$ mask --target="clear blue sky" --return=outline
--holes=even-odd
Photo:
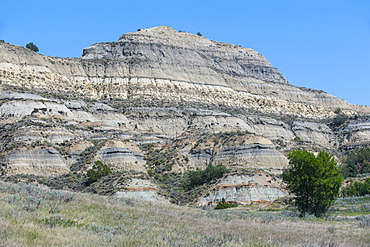
[[[293,85],[320,89],[355,104],[370,105],[370,0],[266,0],[219,0],[215,1],[207,0],[168,1],[160,0],[103,0],[2,0],[0,12],[0,38],[10,43],[24,46],[33,41],[39,48],[41,54],[64,57],[81,57],[83,48],[98,42],[116,41],[122,34],[135,31],[139,28],[147,28],[164,25],[171,26],[175,29],[193,33],[201,32],[207,38],[255,49],[267,57],[271,63],[281,71]]]

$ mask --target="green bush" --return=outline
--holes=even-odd
[[[349,160],[342,168],[342,173],[344,177],[344,178],[351,177],[357,177],[358,173],[358,169],[356,164],[353,160]]]
[[[174,150],[169,152],[161,152],[158,150],[154,150],[152,149],[152,145],[143,145],[141,148],[143,151],[148,152],[145,158],[146,161],[146,165],[151,169],[152,169],[152,175],[150,176],[172,170],[172,167],[174,163],[174,158],[178,150]]]
[[[348,116],[344,114],[343,115],[342,109],[338,107],[338,108],[335,109],[334,112],[336,115],[332,120],[332,121],[329,126],[333,129],[336,129],[343,125],[348,119]]]
[[[86,184],[89,185],[97,181],[101,178],[107,175],[112,172],[110,168],[105,164],[99,160],[95,162],[92,168],[87,171],[87,179]]]
[[[302,142],[302,139],[300,137],[296,136],[294,139],[294,141],[298,142]]]
[[[370,178],[367,178],[364,183],[355,181],[351,181],[351,184],[348,186],[344,188],[343,187],[342,194],[344,196],[361,196],[370,195]]]
[[[332,123],[330,125],[331,127],[336,128],[340,127],[342,125],[348,120],[348,116],[344,114],[338,114],[334,119],[333,117]]]
[[[26,46],[26,48],[30,49],[35,52],[38,52],[39,50],[39,49],[36,45],[31,42],[32,43],[28,43]]]
[[[236,207],[239,205],[235,202],[226,202],[224,198],[223,197],[219,203],[218,201],[218,203],[214,209],[216,210],[221,209],[225,209],[235,207]]]
[[[187,171],[183,182],[185,188],[189,190],[194,188],[198,186],[209,182],[215,179],[221,178],[227,171],[227,168],[223,165],[221,164],[214,166],[211,164],[209,164],[206,169],[203,170],[199,169],[191,171]]]
[[[341,114],[342,113],[342,109],[338,107],[338,108],[335,109],[334,113],[337,114]]]
[[[370,173],[370,148],[361,148],[351,152],[348,156],[347,160],[347,164],[344,167],[344,175],[347,176],[351,177],[355,177],[358,175],[356,174]]]

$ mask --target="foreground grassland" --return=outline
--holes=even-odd
[[[146,202],[84,194],[77,194],[52,190],[31,185],[6,183],[0,182],[0,246],[158,246],[370,246],[370,216],[365,215],[369,212],[370,197],[343,199],[337,203],[331,216],[327,219],[317,219],[312,217],[298,218],[293,210],[283,209],[275,205],[263,209],[256,207],[240,207],[229,210],[205,210],[196,208]],[[346,214],[341,216],[341,209]]]

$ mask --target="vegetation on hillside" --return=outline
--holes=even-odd
[[[329,127],[334,130],[338,130],[342,125],[346,123],[346,121],[350,118],[345,114],[343,113],[341,108],[335,108],[337,109],[333,112],[337,115],[332,119],[331,120],[330,124],[329,122]]]
[[[149,169],[147,169],[148,174],[161,189],[161,193],[173,203],[181,205],[191,204],[205,191],[220,178],[229,171],[224,165],[220,164],[214,165],[211,163],[204,169],[197,168],[196,170],[188,170],[183,173],[173,172],[171,168],[175,165],[175,161],[179,159],[178,153],[178,148],[168,149],[165,148],[161,150],[157,149],[152,144],[140,145],[141,149],[145,155],[146,165]],[[206,137],[201,136],[195,146],[197,146],[205,140],[201,139]],[[231,138],[232,134],[225,133],[226,137],[224,138]],[[188,157],[182,157],[180,159],[185,159]],[[235,135],[239,134],[235,131]]]
[[[227,168],[224,165],[220,164],[214,166],[210,163],[204,170],[200,169],[192,170],[187,171],[184,177],[183,182],[184,187],[188,190],[190,190],[196,187],[212,181],[219,178],[223,177],[223,175],[227,172]]]
[[[208,210],[164,204],[150,203],[137,200],[110,197],[57,191],[26,184],[14,184],[0,182],[0,246],[14,247],[19,246],[148,246],[297,246],[301,245],[310,246],[366,246],[370,241],[369,229],[370,225],[370,216],[360,215],[350,218],[341,215],[341,207],[350,208],[356,205],[370,203],[370,197],[352,199],[340,199],[336,205],[336,214],[342,218],[333,218],[325,220],[312,218],[299,219],[295,212],[288,209],[277,211],[272,211],[268,208],[240,207],[234,210]]]
[[[349,153],[347,157],[346,163],[343,169],[344,176],[347,177],[355,177],[362,174],[369,173],[370,173],[370,148],[368,147],[364,147],[355,150]]]
[[[368,178],[363,182],[355,181],[351,180],[351,184],[348,186],[342,189],[342,195],[345,196],[361,196],[370,195],[370,178]]]
[[[211,164],[209,164],[206,169],[189,170],[183,174],[167,172],[159,174],[158,173],[153,176],[154,181],[158,184],[161,189],[161,193],[169,199],[173,203],[181,205],[193,204],[199,196],[201,194],[205,191],[228,171],[226,167],[221,164],[214,166]]]

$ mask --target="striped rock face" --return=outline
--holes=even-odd
[[[6,167],[5,174],[27,174],[42,175],[47,176],[61,174],[69,172],[69,168],[64,160],[57,150],[51,148],[49,149],[41,149],[35,148],[37,149],[26,150],[28,149],[17,149],[13,151],[9,154],[5,160]]]
[[[157,27],[149,29],[143,29],[137,32],[124,34],[117,42],[97,43],[85,49],[82,58],[60,58],[44,56],[27,49],[4,43],[0,43],[0,80],[9,85],[55,92],[65,92],[76,95],[82,95],[98,99],[123,99],[152,101],[156,100],[172,102],[179,104],[196,102],[208,105],[219,104],[273,114],[286,114],[312,118],[318,118],[334,116],[333,110],[339,107],[346,110],[348,114],[354,115],[358,112],[370,113],[370,108],[352,105],[322,91],[296,87],[289,83],[279,70],[271,65],[263,55],[252,49],[213,41],[201,36],[183,32],[179,32],[169,27]]]
[[[159,191],[158,187],[153,183],[147,180],[133,178],[130,182],[124,189],[119,191],[114,194],[114,196],[122,198],[133,199],[143,200],[148,201],[152,201],[165,203],[169,203],[170,202],[163,197],[163,196],[158,193]]]
[[[113,171],[127,171],[131,170],[144,172],[146,171],[144,165],[145,165],[144,156],[139,149],[135,143],[129,141],[125,142],[119,141],[108,141],[100,150],[97,155],[97,159],[101,160],[110,167]]]
[[[97,159],[108,165],[115,172],[133,171],[147,176],[147,172],[162,179],[168,173],[182,174],[189,170],[206,168],[208,164],[221,164],[238,173],[226,177],[198,202],[203,205],[216,202],[222,199],[243,203],[260,202],[270,202],[286,193],[271,175],[280,174],[288,164],[286,154],[298,148],[313,150],[327,150],[340,157],[343,150],[350,150],[370,142],[370,107],[354,105],[322,91],[294,86],[263,55],[252,49],[210,40],[201,36],[177,31],[170,27],[156,27],[125,34],[116,42],[97,43],[85,49],[81,58],[60,58],[41,55],[25,48],[0,42],[0,171],[3,176],[20,173],[52,176],[71,172],[84,174]],[[134,181],[140,188],[129,185],[122,193],[144,198],[156,198],[156,186],[146,185],[147,181]],[[338,114],[338,109],[349,118],[337,126],[333,125]],[[251,169],[256,173],[244,173]]]
[[[197,204],[201,206],[204,205],[213,205],[220,201],[224,198],[228,202],[236,202],[240,204],[267,203],[271,203],[275,200],[280,197],[288,196],[289,194],[286,190],[282,189],[280,182],[267,173],[261,172],[254,172],[256,173],[228,175],[208,191],[206,196],[200,198]]]

